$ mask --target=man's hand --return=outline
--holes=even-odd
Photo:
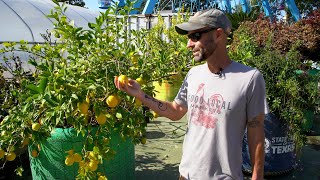
[[[129,78],[128,83],[123,83],[119,81],[118,76],[115,76],[114,81],[115,84],[118,89],[125,92],[131,96],[133,96],[141,100],[143,97],[144,92],[141,90],[141,86],[134,80],[130,79]]]

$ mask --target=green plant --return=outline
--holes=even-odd
[[[267,94],[267,99],[271,112],[275,114],[279,119],[288,124],[290,133],[294,138],[296,145],[296,151],[300,152],[302,147],[306,140],[305,136],[308,129],[305,129],[306,115],[307,110],[314,112],[316,111],[317,102],[319,99],[318,87],[317,86],[319,78],[316,76],[300,75],[296,72],[303,67],[308,69],[312,68],[301,60],[301,54],[298,48],[302,46],[298,40],[294,45],[288,44],[287,51],[278,50],[274,49],[274,38],[278,35],[275,29],[268,31],[268,39],[264,42],[264,46],[261,46],[260,39],[257,38],[257,34],[251,34],[251,22],[248,27],[246,22],[240,26],[240,27],[234,34],[234,40],[230,47],[230,55],[233,59],[250,66],[255,67],[261,71],[265,78]],[[264,33],[265,28],[261,28],[259,32]]]
[[[36,44],[30,47],[27,42],[22,41],[18,44],[12,43],[4,43],[4,48],[0,49],[0,54],[17,50],[27,52],[31,54],[29,61],[35,68],[33,79],[23,79],[20,87],[16,87],[12,92],[16,89],[20,92],[17,97],[17,103],[8,110],[9,114],[5,116],[1,124],[0,129],[3,134],[0,138],[0,148],[5,151],[6,156],[16,151],[23,145],[27,144],[34,149],[41,150],[41,142],[49,137],[56,127],[64,128],[73,127],[77,132],[86,138],[85,145],[80,153],[82,153],[83,161],[89,161],[90,153],[98,154],[98,160],[109,159],[114,155],[114,150],[109,147],[111,132],[116,132],[124,139],[130,139],[136,144],[144,140],[145,128],[146,124],[144,120],[145,116],[154,117],[151,113],[145,114],[141,105],[135,102],[134,98],[116,89],[113,78],[122,74],[134,79],[145,82],[142,88],[148,93],[152,94],[154,90],[152,82],[168,79],[173,71],[181,71],[185,66],[188,54],[186,49],[180,48],[186,44],[179,44],[176,36],[170,36],[167,40],[175,43],[171,45],[161,38],[161,33],[154,33],[152,38],[147,30],[126,30],[129,25],[129,12],[133,9],[129,6],[125,6],[122,10],[115,7],[110,8],[96,18],[96,22],[88,24],[90,29],[86,30],[81,27],[75,27],[73,21],[69,21],[64,14],[66,7],[58,4],[47,17],[55,19],[54,30],[46,35],[47,42],[43,44]],[[82,178],[96,178],[97,174],[92,170],[85,168],[77,177]],[[184,51],[176,55],[170,54],[178,49]],[[66,166],[74,163],[66,157]],[[90,133],[93,127],[98,127],[95,134]],[[152,45],[159,43],[158,49]],[[170,51],[163,51],[170,46]],[[151,32],[161,32],[158,30],[151,30]],[[104,136],[102,141],[98,135]],[[89,143],[94,149],[88,148]],[[32,153],[35,158],[38,154]],[[173,31],[172,27],[169,31]]]

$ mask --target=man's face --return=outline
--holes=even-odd
[[[214,33],[215,29],[210,29],[206,28],[204,29],[193,31],[188,33],[188,37],[189,39],[187,47],[191,49],[193,53],[194,58],[196,62],[200,62],[205,60],[213,54],[216,49],[216,44],[214,40]]]

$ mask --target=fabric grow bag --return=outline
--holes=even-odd
[[[265,175],[269,176],[276,175],[280,175],[286,173],[290,171],[294,168],[295,162],[295,145],[292,139],[288,136],[287,131],[288,133],[288,127],[283,123],[273,114],[270,113],[265,116],[265,160],[264,171]],[[247,137],[247,133],[246,132],[243,141],[243,147],[242,151],[243,163],[242,167],[244,172],[248,173],[252,173],[252,168],[250,160],[250,156]]]
[[[72,128],[56,128],[53,133],[51,137],[41,143],[41,150],[38,157],[34,158],[30,156],[30,164],[31,168],[32,176],[34,180],[46,179],[65,180],[74,180],[78,174],[79,163],[75,163],[71,166],[66,166],[64,162],[67,155],[69,155],[65,152],[73,148],[75,152],[81,152],[82,147],[86,137],[84,137],[80,134],[77,136],[76,130]],[[114,133],[111,137],[110,145],[116,152],[114,158],[107,161],[104,160],[103,164],[99,164],[99,166],[96,172],[101,172],[106,175],[108,179],[124,180],[131,179],[135,180],[135,168],[134,145],[131,140],[123,141],[118,134]],[[32,150],[32,147],[29,145],[29,154]]]

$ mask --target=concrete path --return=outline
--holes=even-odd
[[[174,122],[161,117],[149,123],[147,129],[147,143],[144,145],[137,145],[135,150],[136,154],[136,180],[177,180],[178,174],[178,168],[181,158],[182,148],[182,144],[187,123],[186,117],[179,121]],[[320,136],[308,136],[308,143],[304,146],[302,156],[296,169],[289,173],[284,175],[273,177],[265,177],[266,180],[289,180],[293,179],[302,180],[320,180]],[[245,179],[247,180],[251,179],[249,175],[245,175]]]

